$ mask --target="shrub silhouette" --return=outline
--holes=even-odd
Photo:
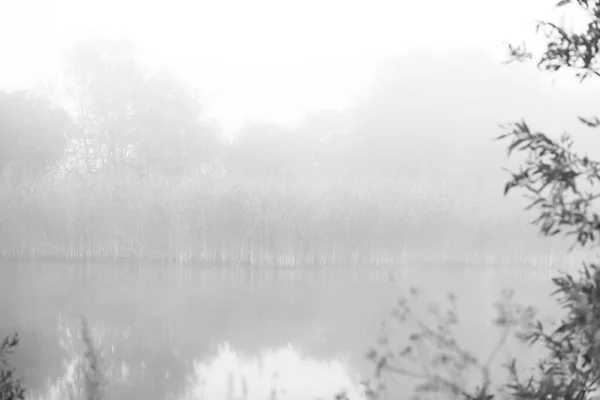
[[[584,264],[578,278],[564,272],[551,280],[556,288],[553,295],[565,311],[558,328],[548,331],[540,321],[535,321],[533,308],[498,306],[500,313],[496,323],[506,329],[504,335],[490,356],[491,360],[511,329],[518,327],[517,336],[532,345],[538,343],[549,354],[539,361],[536,373],[526,379],[519,378],[515,360],[508,364],[509,380],[503,387],[512,399],[549,399],[582,400],[590,398],[600,387],[600,264]],[[577,246],[592,248],[600,242],[600,216],[593,210],[600,193],[593,190],[600,182],[600,163],[573,151],[573,139],[566,133],[557,141],[541,132],[534,132],[523,119],[503,127],[508,132],[499,136],[497,140],[509,140],[508,153],[520,152],[526,154],[525,161],[506,184],[504,194],[517,190],[527,195],[532,200],[526,209],[539,211],[538,218],[534,221],[543,236],[565,235],[574,239],[571,249]],[[402,299],[392,315],[402,323],[412,318],[420,329],[409,338],[409,345],[398,354],[389,350],[389,337],[383,335],[379,342],[381,348],[372,350],[367,356],[374,361],[377,378],[387,371],[420,379],[425,382],[416,388],[419,393],[430,392],[451,394],[455,398],[478,399],[492,399],[488,368],[489,362],[481,363],[459,345],[452,335],[451,328],[456,322],[455,310],[451,308],[447,315],[438,314],[438,324],[436,329],[426,325],[412,313],[406,299]],[[566,30],[553,22],[540,22],[537,28],[546,28],[547,50],[539,57],[538,68],[546,71],[573,70],[581,82],[591,77],[600,77],[597,58],[600,51],[600,0],[560,0],[555,7],[574,6],[584,11],[589,19],[586,30],[581,33]],[[446,370],[463,371],[469,368],[479,369],[483,376],[482,386],[473,391],[432,368],[419,369],[420,373],[398,367],[394,362],[414,355],[426,341],[438,348],[430,359],[433,367],[440,364]],[[510,56],[508,62],[530,60],[534,56],[523,46],[509,46]],[[580,122],[591,128],[600,127],[600,119],[579,117]],[[383,383],[373,398],[386,390]],[[512,296],[505,293],[504,303],[512,301]],[[412,361],[423,364],[423,358],[417,357]]]
[[[514,172],[505,187],[505,194],[517,189],[529,195],[531,202],[527,208],[539,211],[538,218],[534,221],[544,236],[563,235],[574,238],[572,248],[577,246],[593,248],[600,240],[600,216],[593,210],[600,195],[595,188],[600,182],[600,163],[578,154],[572,150],[573,140],[567,133],[558,140],[553,140],[543,133],[532,131],[524,120],[507,126],[508,132],[498,138],[511,140],[508,149],[509,155],[516,151],[524,153],[528,156],[518,172]],[[540,342],[549,352],[549,356],[539,362],[539,375],[523,381],[518,378],[514,361],[509,367],[511,378],[508,387],[515,398],[585,399],[598,389],[600,374],[600,264],[584,264],[579,277],[575,278],[568,273],[552,279],[556,289],[553,294],[566,311],[557,329],[548,332],[541,322],[537,322],[527,336],[530,343]],[[579,33],[567,30],[552,22],[540,22],[537,28],[544,28],[548,41],[546,51],[539,57],[538,68],[547,71],[572,70],[581,82],[591,77],[600,77],[597,62],[600,45],[600,1],[578,0],[562,0],[556,3],[556,7],[573,6],[585,12],[589,19],[585,30]],[[520,61],[534,57],[523,47],[510,46],[512,60]],[[597,128],[600,124],[598,117],[590,118],[579,117],[580,121],[588,127]]]
[[[9,400],[24,399],[24,395],[25,391],[21,385],[20,379],[16,378],[14,369],[10,368],[7,361],[6,356],[12,352],[14,348],[18,345],[19,341],[18,335],[16,334],[12,337],[6,337],[0,346],[0,400]]]

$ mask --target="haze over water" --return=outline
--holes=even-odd
[[[77,369],[83,349],[78,317],[85,316],[103,357],[114,399],[266,399],[274,379],[289,391],[280,398],[332,397],[337,387],[362,400],[360,381],[371,377],[373,366],[364,356],[385,328],[403,345],[410,331],[391,322],[391,308],[416,287],[424,289],[419,306],[427,317],[429,301],[450,307],[448,291],[458,295],[461,319],[455,333],[475,355],[486,357],[498,339],[494,304],[503,288],[515,289],[517,301],[537,306],[545,322],[560,315],[551,297],[551,278],[560,268],[573,271],[587,252],[568,253],[566,239],[540,239],[520,196],[501,196],[507,176],[500,168],[516,166],[518,160],[506,158],[506,144],[491,140],[503,132],[497,125],[522,119],[555,138],[565,130],[575,135],[577,150],[600,156],[599,140],[577,121],[578,116],[594,116],[596,82],[581,87],[570,74],[538,72],[533,65],[505,65],[508,42],[542,50],[543,38],[535,35],[535,20],[557,18],[570,27],[582,22],[575,16],[553,11],[548,0],[367,1],[315,0],[297,2],[268,0],[162,1],[23,0],[3,5],[0,17],[0,90],[0,125],[0,163],[0,338],[18,331],[22,341],[13,359],[32,398],[59,400],[78,388]],[[53,140],[39,141],[55,157],[39,164],[41,149],[11,132],[52,132],[53,125],[7,94],[14,89],[36,89],[64,109],[74,123],[76,134],[56,122],[61,147]],[[498,383],[505,381],[501,364],[515,354],[527,365],[540,355],[510,341],[491,368]],[[391,384],[393,394],[407,399],[416,382],[404,378]],[[19,172],[20,162],[39,167],[38,175]],[[200,112],[195,109],[187,90],[199,96]],[[123,62],[123,76],[110,75],[113,67]],[[90,37],[91,46],[69,53]],[[136,62],[128,64],[130,43]]]

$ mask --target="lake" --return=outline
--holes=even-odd
[[[560,268],[571,270],[579,265],[525,266],[517,267],[435,266],[384,268],[289,269],[158,267],[136,267],[112,265],[74,265],[55,264],[17,265],[4,263],[0,268],[0,333],[20,332],[21,342],[11,361],[23,375],[30,398],[58,399],[65,396],[65,380],[72,372],[73,362],[81,350],[78,316],[84,315],[102,352],[114,398],[144,399],[241,398],[269,398],[269,383],[288,389],[280,398],[306,398],[331,395],[335,384],[358,390],[358,380],[372,376],[373,366],[364,356],[375,343],[384,320],[388,322],[393,305],[413,287],[424,289],[423,304],[435,300],[446,306],[448,290],[457,295],[459,319],[457,338],[477,356],[486,357],[501,334],[492,324],[495,314],[493,306],[502,288],[514,288],[517,301],[537,306],[543,318],[557,317],[557,307],[548,295],[553,289],[549,278]],[[519,359],[534,360],[525,346],[514,341],[501,352],[494,368],[494,376],[503,381],[501,365],[509,355],[518,355]],[[415,383],[406,378],[390,383],[390,392],[407,399]],[[397,335],[410,333],[406,328],[396,327]]]

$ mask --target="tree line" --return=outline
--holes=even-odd
[[[407,57],[382,65],[374,85],[355,106],[344,110],[322,110],[309,113],[294,128],[265,121],[250,122],[241,128],[232,142],[225,139],[217,122],[210,119],[196,93],[183,81],[167,70],[152,71],[137,59],[134,45],[130,41],[92,37],[75,44],[64,60],[64,82],[50,91],[33,90],[0,91],[0,169],[19,174],[38,174],[49,169],[79,173],[84,175],[103,174],[145,173],[153,169],[172,175],[207,169],[247,175],[273,175],[304,174],[308,171],[384,173],[399,176],[409,174],[415,179],[434,176],[441,180],[466,172],[485,180],[490,168],[501,164],[501,154],[495,154],[499,163],[490,162],[492,139],[497,125],[488,118],[499,107],[511,107],[513,101],[499,91],[515,78],[503,73],[503,67],[478,56],[438,59],[432,56]],[[439,62],[450,62],[454,80],[437,72]],[[491,86],[483,92],[480,86],[490,78]],[[486,102],[486,98],[496,98],[495,103]],[[477,172],[471,167],[474,163],[479,165]]]

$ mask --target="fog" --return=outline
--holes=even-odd
[[[154,68],[166,67],[201,92],[206,104],[218,117],[227,130],[235,130],[248,119],[266,119],[286,123],[297,122],[307,110],[333,107],[338,108],[353,105],[358,95],[365,92],[374,79],[378,63],[391,56],[408,54],[416,50],[428,53],[447,53],[476,50],[490,54],[500,60],[504,54],[506,41],[535,43],[534,19],[550,16],[551,4],[540,0],[524,2],[514,1],[495,2],[485,7],[474,1],[436,2],[431,3],[380,1],[371,2],[309,1],[300,3],[264,1],[143,2],[123,1],[26,0],[9,4],[7,12],[3,13],[1,44],[5,52],[0,83],[9,87],[31,85],[38,79],[53,80],[61,71],[61,59],[74,43],[88,35],[97,35],[110,38],[127,37],[134,42],[139,58]]]
[[[534,34],[536,20],[553,16],[570,26],[578,21],[574,16],[565,17],[565,11],[554,12],[550,3],[541,1],[521,2],[515,1],[495,2],[484,7],[473,1],[419,3],[415,2],[321,2],[283,3],[266,1],[248,2],[188,2],[160,3],[69,1],[27,1],[9,4],[1,29],[5,60],[0,68],[0,85],[8,89],[42,86],[56,95],[70,78],[65,70],[65,56],[78,41],[90,36],[132,40],[136,57],[148,70],[165,69],[181,80],[200,97],[204,115],[220,125],[221,135],[229,139],[238,135],[245,125],[264,121],[297,129],[308,114],[324,110],[349,112],[358,125],[376,135],[394,136],[419,148],[418,140],[434,138],[430,156],[447,151],[462,151],[473,146],[481,160],[489,160],[481,146],[495,153],[488,140],[498,134],[498,124],[525,118],[536,128],[552,129],[556,133],[581,130],[575,116],[592,114],[591,89],[584,89],[566,74],[543,74],[536,71],[533,62],[525,66],[502,66],[507,54],[506,42],[527,44],[538,50],[542,39]],[[502,160],[494,157],[496,166]]]
[[[503,288],[518,288],[521,300],[536,304],[550,321],[558,315],[550,293],[550,277],[560,269],[574,269],[589,252],[567,250],[572,243],[561,237],[541,238],[522,192],[504,196],[505,182],[524,159],[524,154],[507,155],[508,140],[497,140],[515,122],[525,121],[531,129],[557,139],[567,131],[575,140],[575,151],[600,159],[600,137],[577,119],[596,117],[598,84],[594,79],[580,83],[571,71],[548,72],[537,69],[534,60],[509,64],[508,44],[526,44],[537,55],[544,50],[544,36],[535,34],[535,20],[551,18],[574,29],[582,25],[581,15],[554,9],[548,0],[367,1],[183,0],[23,0],[0,6],[0,321],[0,338],[17,331],[24,340],[14,359],[35,399],[69,398],[81,382],[81,345],[93,356],[86,328],[75,320],[84,315],[105,361],[112,398],[152,399],[263,398],[270,392],[271,376],[282,370],[287,385],[310,397],[304,389],[343,385],[355,399],[366,399],[357,382],[374,370],[363,354],[374,343],[392,304],[422,287],[444,307],[454,305],[447,291],[457,293],[465,318],[455,333],[480,358],[495,344],[494,303]],[[508,351],[532,361],[541,353],[526,352],[525,345],[507,341]],[[394,393],[406,399],[414,384],[410,379],[399,382]],[[409,332],[403,326],[395,339],[406,342]],[[500,362],[492,367],[494,379],[500,379]]]

